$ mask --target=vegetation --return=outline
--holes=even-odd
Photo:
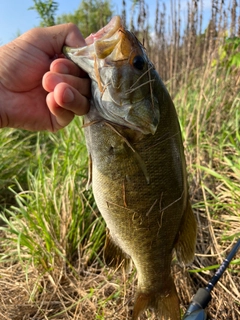
[[[82,33],[85,37],[97,31],[108,23],[113,14],[112,8],[110,1],[106,0],[102,1],[103,0],[81,0],[79,7],[73,14],[64,14],[57,18],[57,23],[73,22],[78,26]]]
[[[33,0],[34,4],[35,5],[29,8],[31,10],[36,10],[41,18],[40,26],[42,27],[51,26],[55,25],[55,14],[58,8],[58,4],[56,1],[50,0],[45,1],[37,0]]]
[[[102,258],[102,248],[104,241],[105,225],[96,207],[91,191],[86,190],[87,174],[87,156],[81,119],[76,118],[69,126],[56,134],[48,133],[31,133],[19,130],[2,129],[0,133],[0,167],[1,171],[0,184],[1,211],[0,216],[0,314],[2,319],[120,319],[126,319],[131,312],[137,276],[134,271],[128,277],[121,271],[105,270]],[[213,268],[220,264],[240,234],[240,71],[239,11],[236,0],[226,4],[213,0],[211,19],[206,30],[202,30],[202,1],[189,1],[186,24],[182,25],[180,2],[172,1],[172,19],[168,17],[164,4],[157,5],[155,24],[150,26],[148,9],[144,0],[133,1],[133,18],[128,19],[123,0],[123,12],[132,29],[145,44],[149,57],[153,60],[160,75],[164,80],[173,98],[178,112],[184,140],[192,202],[198,225],[198,233],[196,257],[193,263],[185,269],[173,261],[173,272],[179,295],[183,313],[198,287],[204,287],[213,274]],[[213,298],[208,310],[211,319],[229,320],[240,318],[240,254],[238,254],[213,292]],[[98,30],[112,14],[111,3],[107,1],[108,9],[100,25],[96,1],[82,1],[78,10],[71,16],[54,17],[54,21],[76,21],[85,14],[86,10],[94,23],[90,27],[85,20],[81,26],[82,33],[87,34]],[[41,14],[43,19],[51,13],[51,6]],[[141,319],[154,319],[148,311]],[[93,5],[86,9],[86,3]]]

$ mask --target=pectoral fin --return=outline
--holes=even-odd
[[[109,232],[109,230],[107,230],[105,243],[104,252],[104,259],[107,266],[117,269],[121,265],[123,265],[127,273],[130,271],[131,267],[131,261],[130,257],[126,254],[124,252],[114,241],[111,236]]]
[[[183,262],[184,264],[188,264],[192,262],[194,258],[196,241],[197,226],[196,222],[191,206],[190,202],[188,200],[186,208],[183,215],[180,227],[179,234],[178,238],[175,245],[175,248],[178,260]]]

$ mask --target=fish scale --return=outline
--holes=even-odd
[[[92,80],[92,99],[89,113],[85,117],[85,124],[84,128],[87,146],[92,167],[90,171],[93,191],[96,203],[108,227],[104,253],[105,264],[117,268],[122,262],[127,269],[132,259],[138,274],[138,285],[132,317],[133,320],[137,320],[140,314],[147,308],[153,308],[160,319],[167,320],[180,320],[180,308],[175,286],[171,274],[172,253],[174,249],[180,262],[190,263],[194,256],[196,233],[196,222],[189,201],[186,166],[180,129],[175,108],[169,95],[153,65],[149,60],[143,47],[133,34],[123,28],[119,17],[114,17],[107,26],[86,40],[88,46],[81,48],[64,48],[65,55],[86,71]]]

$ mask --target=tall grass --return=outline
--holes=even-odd
[[[85,190],[87,178],[87,154],[80,119],[76,119],[70,126],[57,134],[43,133],[29,134],[25,132],[9,130],[8,136],[12,137],[8,142],[8,152],[2,154],[2,162],[5,166],[6,175],[11,172],[10,179],[4,179],[5,188],[14,196],[15,200],[12,205],[6,204],[0,217],[3,223],[1,229],[6,231],[6,237],[2,243],[3,255],[2,259],[11,258],[17,259],[28,258],[36,265],[40,265],[46,270],[53,269],[56,263],[63,259],[65,263],[71,263],[79,249],[83,253],[86,249],[85,258],[90,259],[99,252],[104,225],[96,212],[91,193]],[[25,138],[21,139],[24,134]]]
[[[125,274],[103,270],[102,251],[105,234],[105,225],[97,210],[91,191],[85,190],[87,179],[87,154],[80,119],[76,118],[72,124],[56,134],[48,133],[30,133],[18,130],[6,129],[0,131],[0,167],[1,171],[0,190],[0,238],[0,315],[5,319],[113,319],[126,319],[131,312],[132,298],[135,290],[136,276],[134,272],[127,278]],[[186,271],[174,265],[174,273],[183,312],[188,304],[191,297],[199,286],[204,286],[211,277],[213,267],[220,264],[236,239],[240,237],[240,125],[239,20],[239,8],[236,1],[224,4],[220,1],[212,1],[212,15],[206,30],[202,30],[202,1],[192,1],[188,3],[185,25],[181,13],[181,2],[171,1],[171,20],[167,15],[164,4],[157,4],[155,24],[149,27],[147,4],[141,0],[130,20],[131,25],[140,40],[144,38],[145,47],[173,97],[178,113],[183,135],[188,169],[191,198],[198,225],[198,235],[196,257],[193,263]],[[214,291],[209,313],[213,319],[238,319],[240,315],[240,286],[239,277],[240,261],[238,255]],[[152,318],[149,312],[141,319]]]
[[[133,1],[132,10],[132,15],[130,12],[130,27],[144,44],[148,52],[149,57],[154,63],[156,68],[164,81],[170,80],[169,86],[171,94],[174,95],[179,89],[183,85],[188,82],[188,78],[192,70],[206,65],[214,57],[219,58],[217,51],[225,42],[226,38],[240,37],[240,10],[239,5],[236,0],[228,1],[211,0],[206,3],[202,0],[182,1],[178,0],[166,1],[156,1],[155,19],[153,23],[149,10],[148,3],[143,0],[138,1]],[[207,24],[203,27],[203,21],[206,23],[204,7],[209,6],[210,1],[212,5],[210,19]]]

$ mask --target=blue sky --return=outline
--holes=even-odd
[[[0,0],[0,45],[4,44],[10,41],[15,38],[18,33],[23,33],[32,28],[39,25],[40,20],[36,11],[34,10],[27,10],[34,4],[32,0],[21,0],[23,1],[15,0]],[[58,14],[66,13],[70,13],[77,9],[81,0],[69,0],[71,1],[58,0],[59,6]]]
[[[32,28],[39,25],[39,20],[37,12],[34,10],[28,10],[33,4],[33,0],[21,0],[23,1],[15,0],[0,0],[0,46],[12,40],[16,37],[18,33],[23,33]],[[75,11],[79,6],[80,0],[56,0],[59,4],[57,15],[64,13],[71,13]],[[207,16],[209,22],[209,17],[211,4],[211,0],[204,0],[204,7],[205,9],[204,14],[206,20]],[[151,1],[145,1],[149,4],[150,17],[152,16],[154,21],[155,10],[156,6],[156,1],[149,0]],[[117,15],[121,13],[121,5],[122,1],[115,0],[111,2],[114,4],[114,9]],[[186,4],[187,0],[181,0],[182,9],[186,8]],[[165,3],[170,4],[170,0],[164,0],[160,1]],[[127,0],[129,8],[131,1]]]

